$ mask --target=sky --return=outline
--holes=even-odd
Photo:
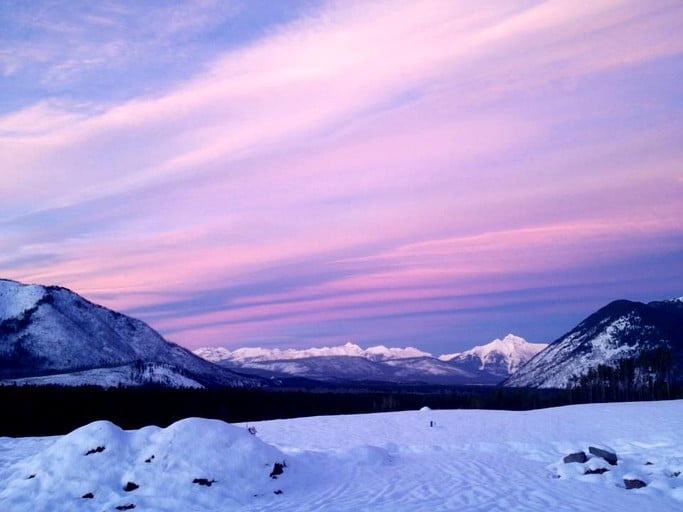
[[[28,283],[65,286],[95,302],[142,319],[170,340],[187,347],[304,347],[343,344],[413,346],[438,354],[463,350],[512,332],[534,342],[552,342],[594,311],[614,299],[657,300],[683,296],[683,3],[679,1],[373,1],[1,1],[0,6],[0,276]]]

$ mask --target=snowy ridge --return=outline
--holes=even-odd
[[[428,410],[373,414],[314,417],[248,423],[256,434],[249,433],[246,424],[231,425],[215,420],[188,418],[164,428],[149,426],[136,430],[124,430],[107,421],[94,422],[63,436],[36,438],[0,437],[0,506],[11,512],[133,510],[213,512],[223,510],[242,512],[285,510],[290,512],[371,510],[381,512],[511,511],[558,512],[617,510],[621,512],[674,511],[683,508],[681,401],[579,405],[530,411]],[[592,446],[609,445],[619,457],[615,467],[593,456],[585,463],[563,463],[563,456]],[[636,477],[648,485],[643,489],[627,490],[623,479]],[[282,473],[270,478],[277,464],[282,464]],[[595,469],[607,469],[603,474],[584,474]]]
[[[572,377],[584,373],[585,369],[602,364],[607,364],[636,354],[637,350],[636,346],[621,345],[620,340],[620,335],[626,327],[630,326],[630,317],[620,317],[605,327],[604,331],[589,339],[583,339],[580,333],[570,334],[561,342],[539,356],[532,366],[525,370],[525,376],[510,380],[509,384],[524,382],[529,379],[528,375],[532,373],[539,374],[538,370],[534,373],[533,368],[540,369],[547,365],[555,366],[552,372],[543,371],[543,383],[538,387],[549,388],[560,388],[567,387]],[[590,346],[589,350],[577,353],[575,346],[584,342]],[[558,366],[553,363],[557,361],[565,361],[565,364]]]
[[[205,359],[213,362],[230,361],[238,363],[301,359],[313,357],[328,357],[337,356],[362,357],[371,360],[382,360],[431,356],[431,354],[419,350],[413,347],[397,348],[389,348],[383,345],[374,346],[364,350],[358,345],[350,342],[340,346],[300,349],[290,348],[286,349],[274,348],[270,349],[257,347],[251,348],[240,348],[232,351],[223,347],[207,347],[194,350],[195,354]]]
[[[559,388],[571,387],[581,377],[601,365],[613,367],[625,359],[634,360],[641,355],[660,348],[670,351],[674,377],[679,374],[678,370],[683,366],[683,338],[680,327],[683,323],[683,303],[676,301],[653,302],[646,304],[622,300],[609,304],[584,320],[575,328],[551,344],[506,381],[504,385],[524,387]]]

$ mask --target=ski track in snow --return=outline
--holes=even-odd
[[[110,510],[124,502],[137,503],[136,511],[319,511],[527,511],[536,512],[615,510],[630,512],[683,510],[683,477],[674,475],[683,469],[682,401],[584,405],[524,412],[463,410],[413,411],[363,415],[316,417],[249,423],[258,430],[255,437],[246,433],[245,424],[231,426],[220,422],[189,419],[162,430],[155,427],[127,432],[100,422],[57,438],[0,439],[0,509],[13,511]],[[619,454],[619,465],[610,468],[600,458],[591,458],[586,464],[564,464],[561,457],[591,445],[609,445]],[[281,456],[286,462],[285,474],[270,480],[262,460],[276,460]],[[633,474],[649,483],[645,489],[625,490],[621,478]],[[83,458],[81,450],[101,442],[109,448],[101,454]],[[190,484],[193,476],[213,477],[218,481],[210,488]],[[84,500],[68,489],[95,489],[96,499]],[[125,494],[120,487],[129,478],[141,484],[140,490]],[[608,467],[610,471],[602,475],[583,475],[588,467]],[[153,448],[158,458],[151,464],[140,464]],[[110,462],[101,472],[91,470],[100,460]],[[34,479],[27,479],[27,471],[38,473]],[[53,450],[57,442],[64,452]]]

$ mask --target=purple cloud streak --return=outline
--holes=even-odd
[[[323,7],[216,56],[192,76],[167,83],[157,92],[117,102],[79,102],[77,98],[48,96],[0,117],[0,230],[0,267],[9,278],[66,285],[107,305],[136,314],[184,345],[320,344],[341,341],[410,343],[432,351],[454,351],[519,328],[529,338],[547,342],[607,300],[622,297],[645,300],[681,294],[683,245],[682,102],[679,87],[683,66],[682,8],[680,4],[542,2],[528,5],[427,2],[417,4],[351,2]]]

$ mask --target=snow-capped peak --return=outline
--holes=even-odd
[[[26,285],[13,281],[4,279],[0,279],[0,321],[10,318],[16,317],[35,306],[45,295],[46,291],[45,287],[37,285]]]
[[[383,345],[379,345],[370,347],[364,351],[364,357],[369,358],[375,357],[381,359],[400,359],[420,357],[432,357],[430,353],[422,351],[414,347],[396,348],[389,348]]]
[[[248,362],[302,359],[313,357],[343,356],[360,357],[373,360],[382,360],[421,357],[428,357],[432,355],[413,347],[397,348],[391,348],[381,345],[371,347],[364,349],[354,343],[348,342],[341,346],[300,349],[289,348],[285,349],[275,348],[248,347],[231,350],[221,347],[209,347],[196,349],[193,353],[210,361],[217,362],[221,361]]]
[[[445,361],[463,360],[477,358],[480,362],[480,369],[484,369],[488,366],[494,364],[503,364],[506,368],[508,373],[512,374],[522,365],[543,349],[547,347],[547,344],[539,343],[529,343],[523,338],[513,334],[509,334],[502,339],[495,339],[487,344],[480,346],[476,346],[469,350],[459,353],[442,355],[438,358]]]

